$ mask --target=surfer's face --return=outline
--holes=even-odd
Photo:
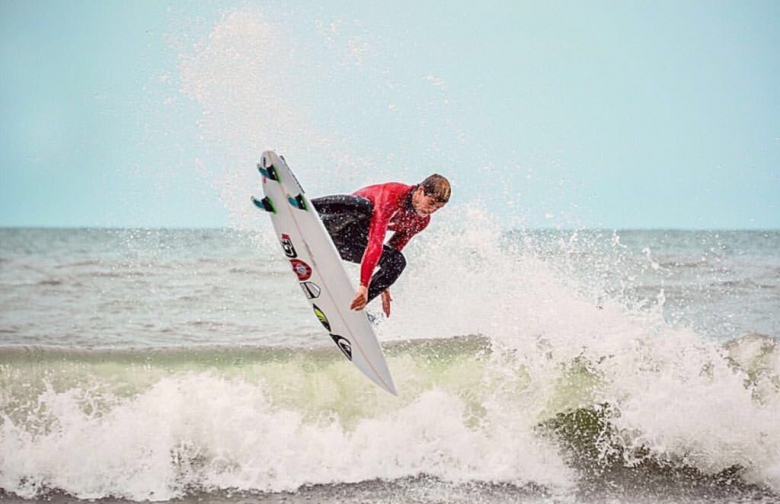
[[[413,194],[412,199],[412,204],[417,214],[421,217],[427,217],[445,205],[445,203],[440,201],[433,195],[426,195],[422,187],[418,187]]]

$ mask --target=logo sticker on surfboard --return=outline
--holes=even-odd
[[[352,350],[350,341],[343,337],[335,334],[330,334],[331,337],[339,348],[350,361],[352,360]]]
[[[311,300],[319,297],[321,293],[321,288],[316,284],[312,282],[308,282],[304,281],[299,284],[308,300]]]
[[[290,262],[292,266],[293,271],[297,276],[300,281],[304,281],[309,279],[312,274],[312,270],[310,266],[304,262],[298,259],[291,259]]]
[[[323,311],[316,306],[317,305],[312,304],[313,310],[316,316],[325,329],[330,333],[331,327],[330,329],[330,324],[326,316]]]
[[[285,254],[288,258],[297,258],[297,253],[290,237],[286,234],[282,234],[280,241],[282,247]]]

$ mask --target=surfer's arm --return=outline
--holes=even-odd
[[[373,273],[383,253],[383,248],[388,226],[391,218],[398,208],[393,204],[391,191],[383,190],[375,196],[369,227],[367,245],[361,261],[360,280],[360,286],[369,287]]]
[[[400,251],[404,248],[413,237],[427,227],[427,226],[431,218],[427,218],[420,223],[411,226],[397,231],[394,234],[388,241],[388,245]]]
[[[390,239],[388,242],[388,245],[400,251],[402,250],[416,233],[417,232],[401,231],[397,231]]]
[[[383,244],[389,220],[389,216],[384,214],[381,209],[375,209],[369,228],[368,242],[361,261],[360,285],[367,288],[370,284],[370,280],[382,254],[383,250]]]

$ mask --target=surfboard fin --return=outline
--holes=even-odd
[[[257,165],[257,167],[262,176],[270,180],[275,181],[279,181],[278,174],[276,168],[272,165],[265,168],[262,163]]]
[[[297,196],[288,196],[288,201],[292,206],[301,210],[307,211],[308,209],[304,198],[302,194],[298,194]]]
[[[271,213],[277,213],[275,208],[272,201],[267,196],[260,200],[259,200],[253,196],[252,201],[254,205],[261,209]]]

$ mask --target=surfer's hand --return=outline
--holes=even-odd
[[[356,311],[361,310],[365,307],[368,301],[368,287],[361,285],[358,289],[358,291],[350,306],[351,309]]]
[[[390,294],[389,289],[387,289],[381,292],[382,306],[384,312],[387,317],[391,316],[390,315],[391,309],[391,304],[392,298]]]

